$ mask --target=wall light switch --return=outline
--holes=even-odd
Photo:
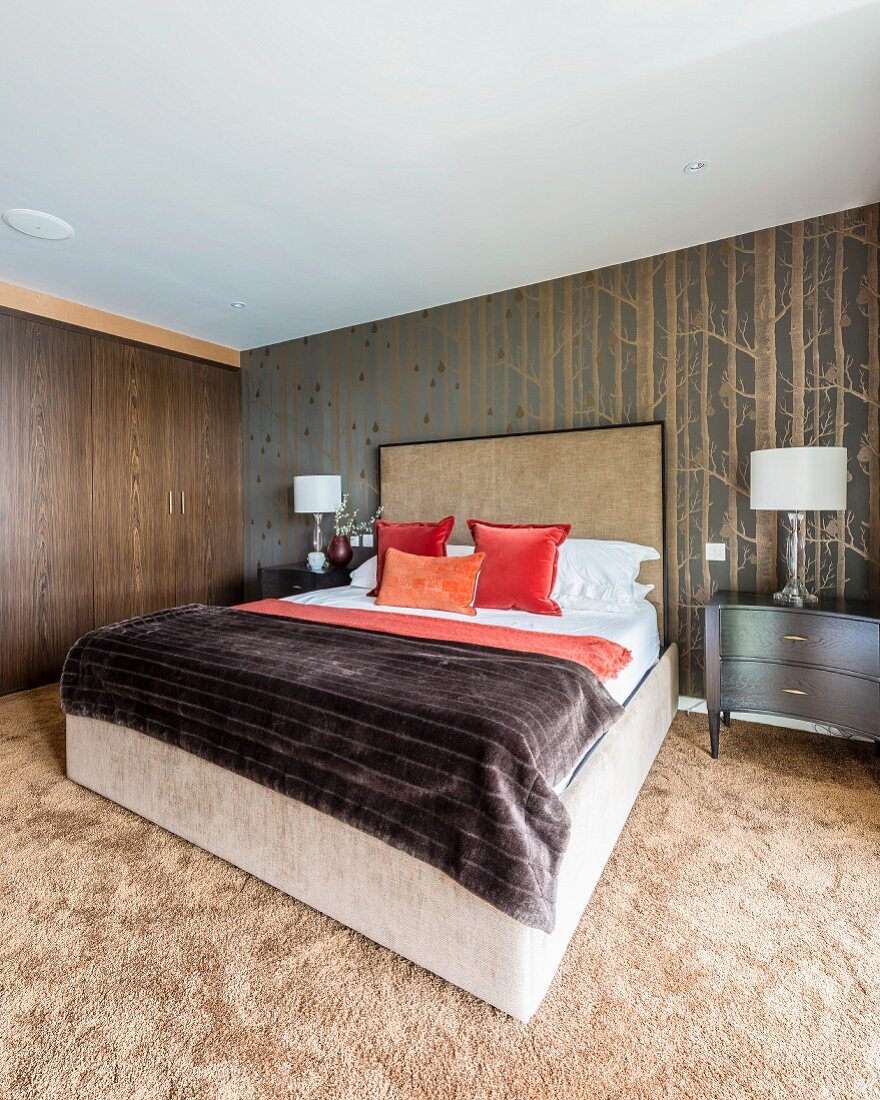
[[[726,561],[726,544],[722,543],[705,543],[705,557],[707,561]]]
[[[364,547],[373,547],[374,543],[374,534],[363,534],[362,537],[362,543]]]

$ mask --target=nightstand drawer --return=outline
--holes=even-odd
[[[258,585],[261,598],[282,598],[312,591],[350,585],[350,574],[346,568],[329,566],[321,571],[310,570],[304,562],[294,564],[265,566],[258,569]]]
[[[304,587],[289,575],[279,571],[265,571],[261,577],[261,597],[266,598],[282,598],[302,592]]]
[[[738,657],[789,661],[805,665],[825,667],[872,677],[880,677],[880,624],[807,612],[772,611],[743,608],[721,608],[721,658]]]
[[[782,714],[849,728],[875,737],[880,736],[880,684],[853,676],[811,668],[760,661],[745,661],[726,658],[721,663],[721,694],[725,708]]]

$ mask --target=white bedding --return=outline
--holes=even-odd
[[[608,691],[621,704],[625,703],[647,673],[657,662],[660,648],[656,610],[648,601],[642,601],[634,607],[614,612],[584,611],[568,611],[559,617],[538,615],[525,612],[478,609],[476,617],[466,620],[481,624],[565,635],[593,635],[603,637],[622,645],[632,652],[633,660],[617,677],[604,684]],[[292,602],[373,611],[377,614],[390,613],[420,615],[462,621],[462,616],[451,613],[392,607],[376,607],[374,598],[368,597],[363,588],[339,587],[285,598]]]

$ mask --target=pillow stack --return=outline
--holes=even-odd
[[[502,524],[473,519],[468,520],[475,547],[447,545],[456,521],[450,515],[436,522],[396,523],[381,520],[376,524],[377,554],[351,573],[351,585],[369,589],[379,606],[399,606],[451,612],[473,616],[476,608],[518,610],[534,614],[558,616],[567,611],[620,612],[635,609],[654,588],[637,581],[642,562],[660,559],[660,553],[651,547],[615,540],[569,539],[570,524]]]
[[[553,596],[566,610],[628,610],[642,602],[653,589],[652,585],[639,584],[637,580],[642,562],[660,559],[660,553],[654,548],[621,541],[607,540],[573,539],[566,543],[560,556],[559,570]]]
[[[446,544],[455,524],[455,516],[449,516],[434,523],[426,522],[392,523],[382,520],[376,522],[375,527],[377,546],[377,566],[375,587],[368,595],[377,596],[382,583],[384,559],[388,550],[393,548],[409,554],[430,557],[446,557]]]

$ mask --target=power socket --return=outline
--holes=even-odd
[[[705,557],[707,561],[726,561],[726,544],[722,543],[705,543]]]

